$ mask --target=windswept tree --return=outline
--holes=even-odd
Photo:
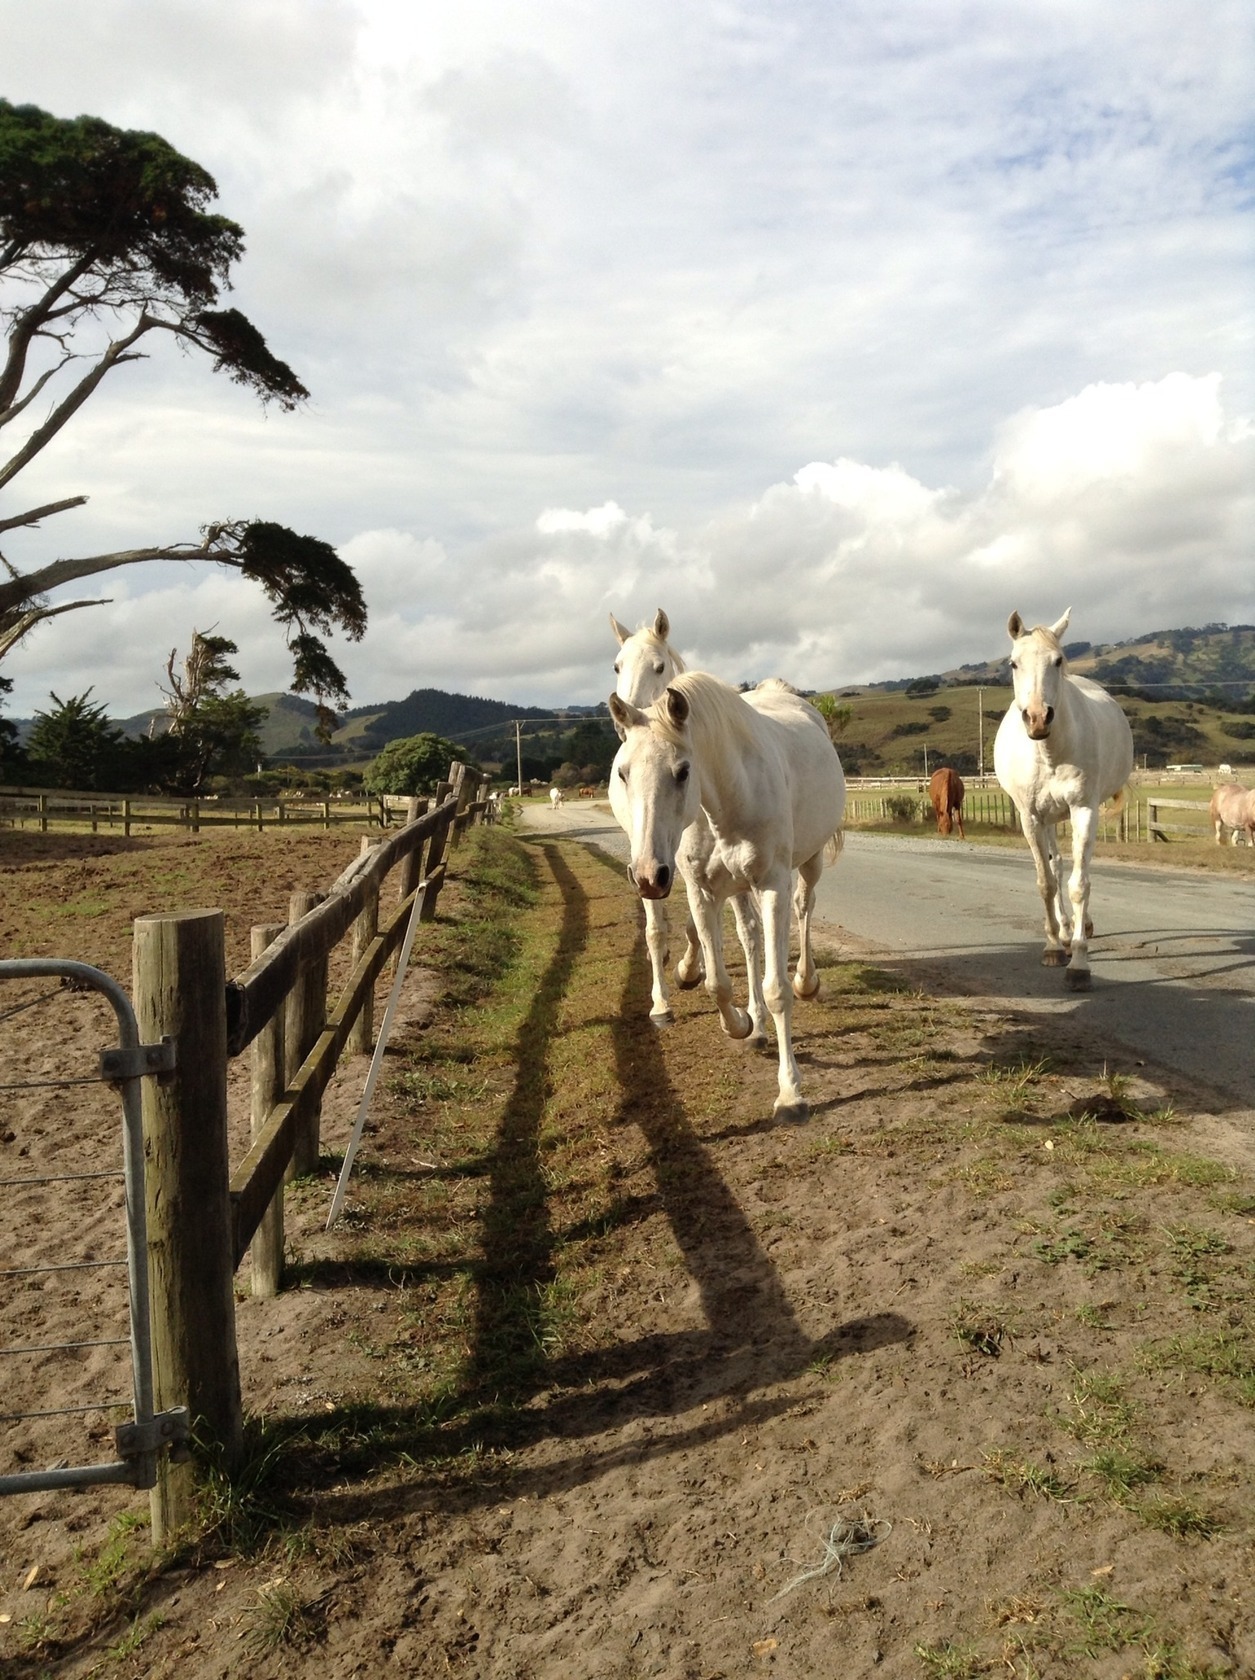
[[[0,449],[0,490],[5,490],[64,428],[112,370],[143,357],[162,337],[210,358],[214,370],[288,411],[309,395],[294,371],[270,351],[261,333],[239,310],[219,307],[243,248],[243,229],[208,208],[218,195],[213,177],[155,134],[121,130],[93,116],[62,120],[35,107],[0,101],[0,313],[8,339],[0,367],[0,428],[12,442],[6,459]],[[207,560],[233,569],[263,589],[293,656],[293,690],[313,695],[321,707],[348,700],[345,682],[323,639],[337,629],[356,641],[365,632],[366,608],[357,577],[328,543],[269,521],[218,518],[202,526],[199,538],[76,558],[60,558],[23,573],[0,555],[0,656],[43,620],[99,602],[49,599],[61,587],[120,568],[153,560]],[[75,496],[0,516],[0,536],[82,504],[87,497]]]
[[[178,669],[177,650],[172,650],[166,665],[169,686],[165,691],[169,739],[176,745],[170,773],[171,786],[178,792],[201,794],[212,776],[240,776],[252,770],[262,755],[261,729],[269,710],[251,702],[241,688],[229,689],[230,683],[238,683],[239,673],[228,661],[238,650],[233,640],[194,630],[191,649]]]

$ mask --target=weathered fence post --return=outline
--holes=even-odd
[[[251,1133],[255,1139],[285,1090],[284,1032],[284,1011],[280,1008],[255,1038],[251,1047]],[[281,1186],[271,1202],[250,1245],[252,1295],[261,1298],[272,1298],[279,1292],[284,1252],[284,1218],[283,1191]],[[250,957],[256,960],[284,930],[284,923],[256,925],[252,927]]]
[[[327,960],[325,956],[309,963],[302,971],[287,999],[285,1029],[285,1083],[289,1085],[325,1026],[327,999]],[[288,1180],[316,1172],[319,1158],[320,1130],[320,1102],[309,1097],[297,1131],[292,1158],[286,1176]],[[290,896],[289,923],[294,923],[323,900],[322,894],[298,890]]]
[[[451,827],[450,846],[455,847],[459,844],[468,821],[466,809],[471,797],[472,789],[472,782],[464,762],[454,760],[450,767],[450,781],[456,797],[455,815]]]
[[[356,969],[378,932],[378,910],[379,896],[377,883],[372,883],[362,909],[352,926],[350,952],[350,973]],[[369,1054],[373,1046],[373,989],[363,997],[360,1011],[350,1026],[346,1040],[346,1052],[356,1055]],[[379,843],[364,835],[361,840],[360,854],[365,856]]]
[[[175,1040],[177,1064],[169,1078],[144,1080],[142,1093],[154,1394],[157,1411],[187,1405],[195,1439],[219,1445],[230,1468],[238,1458],[242,1436],[242,1412],[235,1328],[227,1128],[227,1077],[224,916],[218,910],[195,910],[137,918],[134,925],[133,990],[141,1042],[156,1043],[167,1035]],[[155,1534],[170,1533],[187,1524],[193,1513],[193,1466],[165,1464],[151,1496]]]

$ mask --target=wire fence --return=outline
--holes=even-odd
[[[157,1446],[182,1437],[186,1418],[153,1419],[139,1079],[160,1065],[163,1047],[140,1047],[129,998],[106,974],[61,958],[0,961],[6,1003],[0,1011],[0,1203],[0,1494],[113,1481],[152,1486]],[[84,1463],[74,1461],[102,1448],[112,1444],[118,1456]]]

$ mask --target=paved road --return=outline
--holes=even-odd
[[[1209,1084],[1245,1108],[1255,1106],[1255,883],[1192,871],[1111,863],[1095,866],[1090,907],[1097,932],[1090,946],[1094,988],[1085,996],[1065,993],[1062,971],[1041,968],[1042,912],[1027,848],[1006,851],[962,842],[849,834],[843,858],[821,880],[817,911],[841,944],[843,936],[909,979],[944,982],[966,993],[987,996],[1045,1013],[1066,1015],[1088,1035],[1117,1040],[1138,1054]],[[624,837],[607,811],[572,801],[555,811],[523,806],[526,823],[590,841],[626,858]]]

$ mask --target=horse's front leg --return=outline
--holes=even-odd
[[[689,882],[690,908],[700,943],[705,965],[705,984],[719,1011],[722,1028],[730,1037],[740,1040],[749,1037],[754,1027],[750,1014],[733,1004],[731,980],[724,961],[722,942],[722,899],[717,899],[708,889]]]
[[[759,899],[763,928],[765,972],[763,989],[765,1001],[774,1021],[779,1056],[778,1093],[772,1115],[781,1120],[806,1120],[810,1111],[801,1094],[799,1072],[792,1045],[791,1028],[792,989],[788,981],[790,871],[781,871],[782,879],[774,879],[760,888]]]
[[[822,851],[800,865],[793,893],[793,905],[799,932],[799,956],[792,983],[795,994],[800,998],[813,998],[820,990],[820,980],[813,956],[811,933],[811,923],[817,883],[823,871],[824,857]]]
[[[1092,982],[1087,948],[1093,925],[1089,917],[1090,869],[1096,836],[1096,810],[1086,807],[1076,807],[1071,810],[1072,844],[1072,870],[1068,885],[1073,924],[1070,962],[1065,977],[1070,989],[1087,990]]]
[[[690,908],[686,917],[685,936],[685,951],[674,967],[677,983],[684,989],[695,987],[701,983],[704,974],[701,947],[695,922]]]
[[[1054,866],[1058,848],[1053,843],[1053,831],[1027,811],[1022,811],[1021,825],[1033,859],[1038,890],[1043,902],[1046,943],[1041,960],[1043,966],[1066,966],[1068,953],[1060,936],[1060,927],[1056,912],[1059,887]]]
[[[767,1013],[763,993],[763,947],[761,918],[752,893],[743,892],[732,895],[731,902],[739,940],[745,957],[749,1012],[752,1024],[749,1041],[754,1048],[764,1048],[769,1040],[766,1027]]]
[[[675,1022],[670,1007],[665,978],[665,968],[668,951],[668,921],[665,901],[644,899],[646,943],[651,965],[652,982],[650,1020],[657,1026],[670,1026]]]

